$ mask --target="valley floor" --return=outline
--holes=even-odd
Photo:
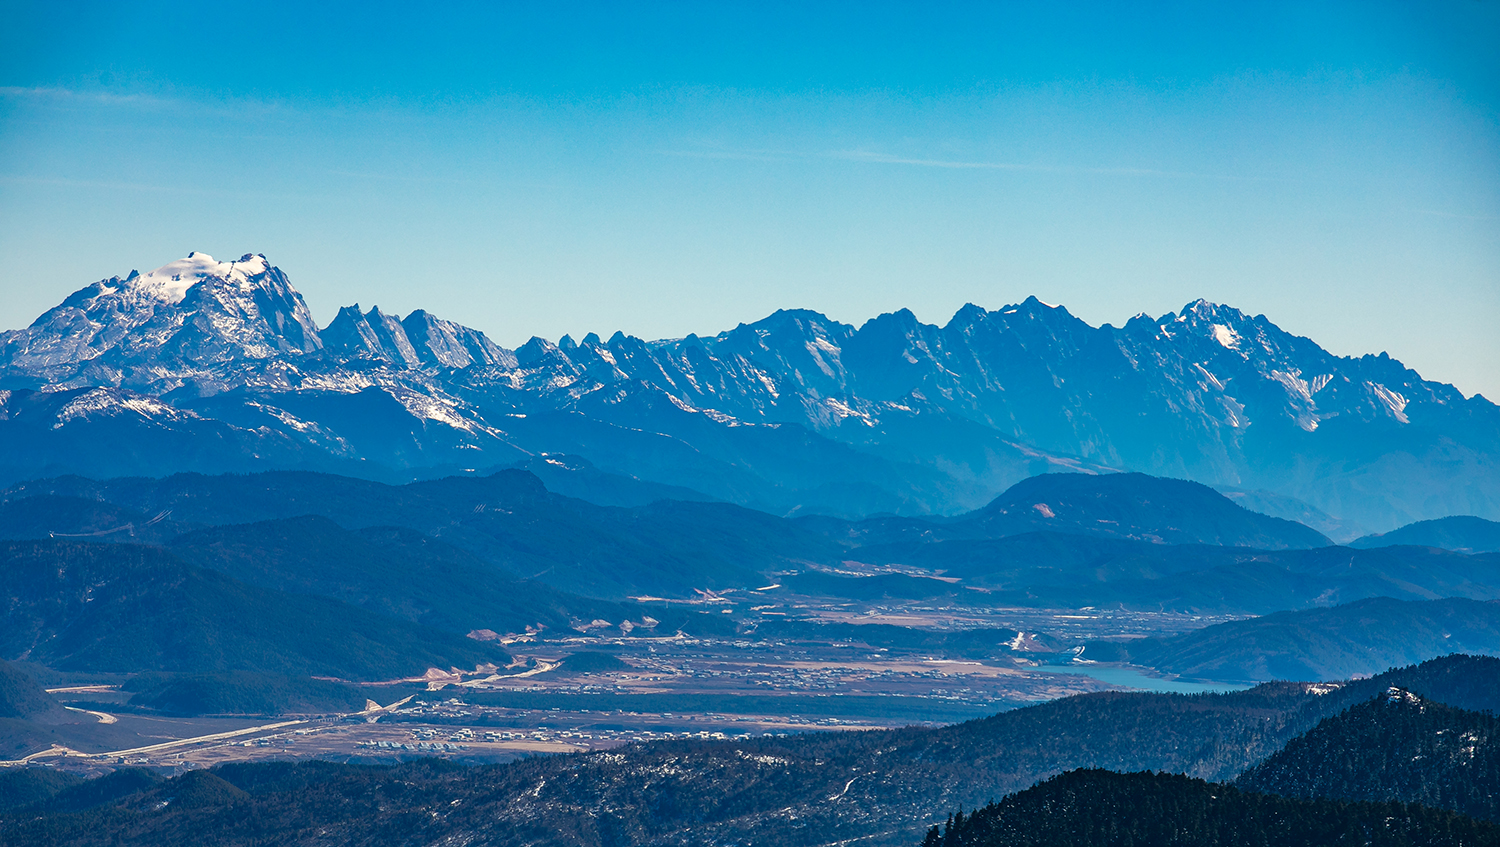
[[[629,742],[676,738],[738,738],[956,723],[1023,705],[1091,691],[1133,687],[1169,691],[1222,690],[1227,687],[1148,676],[1135,669],[1084,663],[1056,666],[1057,655],[1026,649],[1056,642],[1173,634],[1220,622],[1221,618],[1083,609],[983,609],[910,605],[895,607],[795,598],[761,604],[751,613],[764,623],[753,632],[718,637],[633,637],[613,627],[506,640],[516,665],[498,672],[430,672],[426,677],[364,686],[371,704],[362,713],[234,718],[176,718],[132,712],[118,684],[71,684],[50,689],[73,719],[5,765],[44,764],[84,772],[123,765],[187,769],[230,762],[312,758],[342,761],[393,761],[428,756],[471,762],[502,762],[522,757],[612,748]],[[1010,641],[975,650],[900,642],[925,637],[1009,631]],[[841,623],[882,631],[892,639],[888,647],[838,638]],[[788,615],[818,623],[811,637],[791,637],[779,626]],[[579,657],[613,657],[607,669],[589,671]]]

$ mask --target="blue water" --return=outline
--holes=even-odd
[[[1040,670],[1051,673],[1085,675],[1100,681],[1123,687],[1155,692],[1192,694],[1197,693],[1217,693],[1244,690],[1250,685],[1226,683],[1196,683],[1165,679],[1149,676],[1131,668],[1107,665],[1072,665],[1044,666]]]

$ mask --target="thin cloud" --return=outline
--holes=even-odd
[[[978,170],[1070,174],[1099,174],[1103,175],[1239,181],[1273,181],[1277,178],[1184,172],[1145,168],[1119,167],[1090,167],[1011,162],[972,161],[906,157],[864,150],[846,150],[811,153],[790,151],[729,149],[690,150],[677,149],[661,151],[663,155],[704,159],[777,162],[823,160],[830,159],[873,164],[963,170]]]
[[[1413,213],[1425,215],[1453,219],[1479,221],[1489,221],[1497,219],[1492,215],[1475,215],[1428,209],[1412,209]]]
[[[903,157],[866,151],[838,151],[827,155],[833,158],[878,164],[885,164],[952,169],[973,169],[1036,172],[1097,174],[1131,176],[1152,176],[1174,178],[1246,181],[1264,181],[1269,178],[1173,171],[1146,168],[1061,166],[1021,163],[947,160]]]
[[[81,91],[58,87],[38,87],[0,86],[0,97],[19,99],[25,98],[36,100],[69,100],[113,104],[165,105],[175,101],[142,94],[119,94],[96,91]]]
[[[1015,163],[950,161],[946,160],[907,158],[865,151],[837,151],[827,155],[833,158],[873,163],[905,165],[954,169],[979,169],[1028,171],[1043,170],[1056,170],[1050,167]]]
[[[436,183],[466,185],[477,185],[477,180],[443,177],[367,172],[333,169],[327,171],[330,175],[369,180],[426,183]]]
[[[302,199],[322,199],[319,195],[291,194],[276,192],[225,190],[187,186],[175,186],[100,180],[88,180],[50,177],[37,177],[8,174],[0,174],[0,183],[65,187],[199,196],[208,196],[249,200],[280,199],[295,197]]]
[[[790,161],[805,160],[811,158],[808,154],[784,151],[760,150],[743,150],[722,149],[718,150],[665,150],[660,152],[664,155],[691,158],[726,160],[783,162]]]

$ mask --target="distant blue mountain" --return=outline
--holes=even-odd
[[[1141,471],[1302,502],[1337,519],[1377,530],[1458,513],[1500,519],[1500,407],[1420,376],[1387,356],[1338,357],[1258,316],[1199,300],[1177,313],[1096,328],[1034,298],[993,311],[966,305],[945,326],[922,324],[906,309],[851,327],[810,311],[784,311],[714,336],[650,342],[624,335],[530,341],[511,352],[472,329],[417,311],[403,319],[353,305],[321,331],[286,275],[257,254],[226,263],[197,253],[155,271],[102,280],[77,291],[25,329],[0,333],[0,477],[13,480],[71,472],[100,476],[304,468],[396,481],[509,466],[558,452],[590,462],[598,471],[783,514],[954,514],[978,508],[1017,481],[1047,471]]]
[[[1281,612],[1250,619],[1217,624],[1180,635],[1090,644],[1082,655],[1094,661],[1129,661],[1190,678],[1260,682],[1276,679],[1327,680],[1374,674],[1385,668],[1412,664],[1455,652],[1491,656],[1500,654],[1500,602],[1451,597],[1439,600],[1399,600],[1388,597],[1370,597],[1339,606]]]
[[[1500,552],[1500,523],[1468,515],[1459,515],[1413,523],[1384,534],[1365,536],[1352,541],[1349,546],[1359,548],[1371,548],[1402,545],[1429,546],[1469,553]]]

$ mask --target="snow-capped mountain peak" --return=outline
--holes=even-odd
[[[171,390],[217,366],[318,350],[322,346],[310,310],[285,275],[259,254],[247,254],[232,262],[221,262],[206,254],[197,252],[147,273],[112,277],[79,289],[25,329],[0,334],[0,354],[11,377],[50,387],[120,386],[157,391]]]
[[[124,282],[145,293],[150,293],[165,303],[176,304],[183,300],[189,288],[208,278],[216,277],[229,282],[244,283],[268,270],[269,265],[264,256],[256,254],[246,254],[236,261],[220,262],[207,253],[191,252],[187,257],[171,262],[144,275],[133,275]]]

